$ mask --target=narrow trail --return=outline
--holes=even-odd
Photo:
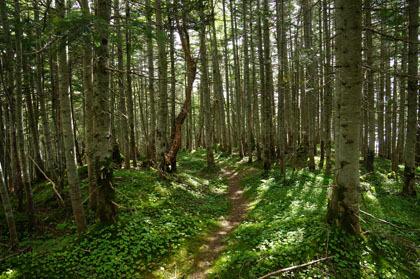
[[[234,172],[233,170],[225,168],[221,171],[228,177],[228,196],[231,210],[226,218],[220,220],[220,227],[215,230],[206,238],[205,243],[201,246],[200,250],[202,250],[195,258],[193,264],[193,273],[186,277],[190,279],[200,279],[207,278],[209,270],[212,264],[217,258],[225,245],[223,241],[231,232],[237,228],[244,218],[247,211],[247,201],[243,195],[243,190],[240,184],[241,180],[247,171]]]

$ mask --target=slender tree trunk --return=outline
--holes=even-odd
[[[130,169],[130,158],[129,134],[128,119],[126,105],[127,101],[125,91],[125,83],[123,53],[123,44],[121,32],[121,25],[120,4],[119,0],[114,0],[114,13],[116,28],[117,59],[118,63],[118,70],[117,77],[118,81],[119,103],[119,119],[120,141],[120,148],[124,156],[124,161],[125,169]]]
[[[83,231],[87,228],[86,221],[82,204],[82,198],[80,190],[80,184],[77,169],[75,143],[72,125],[70,99],[69,76],[69,72],[67,52],[67,46],[60,47],[58,54],[58,66],[59,82],[60,100],[61,110],[60,108],[61,118],[60,116],[63,136],[64,150],[66,162],[67,176],[70,188],[70,196],[77,230],[79,233]],[[65,9],[66,5],[65,0],[56,0],[57,15],[63,20],[65,16]]]
[[[207,166],[209,169],[213,168],[215,164],[214,159],[212,147],[213,128],[211,116],[210,93],[208,77],[208,64],[207,57],[206,34],[206,23],[202,21],[200,29],[200,53],[201,75],[201,79],[200,86],[202,91],[203,97],[203,114],[205,127],[204,131],[205,135],[205,141],[207,160]],[[200,16],[202,20],[205,19],[204,6],[200,10]]]
[[[129,155],[130,153],[129,160],[133,160],[133,167],[135,168],[137,167],[136,148],[135,139],[136,141],[135,132],[135,122],[134,105],[132,88],[131,71],[131,32],[129,26],[130,15],[130,11],[129,0],[127,0],[126,3],[126,60],[127,58],[126,65],[126,69],[127,89],[126,93],[127,101],[127,106],[129,129]]]
[[[181,24],[179,17],[177,20],[177,25],[178,31],[180,38],[188,69],[188,77],[186,89],[186,95],[185,100],[182,106],[180,111],[175,120],[175,135],[170,148],[166,156],[166,161],[168,165],[172,163],[176,158],[178,152],[181,145],[182,129],[182,125],[189,112],[191,108],[191,103],[193,84],[195,79],[196,71],[196,65],[194,60],[191,55],[191,50],[189,36],[186,25],[188,25],[184,16]]]
[[[325,57],[326,61],[325,72],[325,86],[324,90],[325,102],[324,104],[326,113],[324,118],[325,124],[325,136],[326,168],[326,173],[329,174],[331,170],[331,129],[332,107],[332,82],[331,53],[330,30],[329,26],[328,13],[328,5],[327,0],[323,0],[323,12],[324,26],[325,48]]]
[[[366,80],[367,84],[367,95],[368,123],[368,148],[366,162],[366,170],[371,173],[374,169],[375,142],[376,141],[375,130],[375,113],[374,90],[374,85],[373,81],[374,77],[373,69],[368,68]],[[366,14],[366,28],[367,26],[366,35],[366,62],[369,67],[373,67],[373,54],[372,33],[371,28],[372,30],[371,11],[371,0],[365,0],[365,6],[367,7]]]
[[[175,30],[174,22],[171,18],[170,21],[170,64],[171,70],[170,68],[171,74],[171,108],[170,119],[171,133],[170,140],[172,141],[174,137],[175,133],[175,124],[176,112],[175,108],[176,96],[176,84],[175,53],[175,47],[174,28]],[[176,171],[176,160],[172,163],[171,168],[172,171]]]
[[[315,65],[313,58],[309,58],[312,60],[309,63],[306,73],[307,74],[306,79],[308,82],[308,87],[305,91],[307,108],[308,134],[309,156],[309,170],[315,170],[314,152],[315,136],[315,109],[314,109],[317,91],[315,83]],[[304,44],[306,49],[311,53],[312,47],[312,0],[303,0],[304,26]]]
[[[251,61],[255,61],[252,64],[252,88],[251,88],[253,107],[253,123],[255,135],[255,141],[257,153],[257,160],[262,161],[261,152],[261,132],[260,127],[259,104],[259,100],[257,87],[256,76],[255,48],[253,41],[253,23],[254,19],[251,7],[251,18],[249,22],[250,28],[250,37],[251,57]],[[247,100],[250,102],[252,100]]]
[[[14,0],[15,8],[15,13],[16,23],[15,27],[16,45],[16,69],[15,78],[16,82],[15,86],[16,92],[16,114],[15,121],[16,119],[18,149],[20,165],[22,169],[23,182],[24,186],[27,203],[27,209],[29,226],[32,230],[35,224],[35,212],[33,200],[32,186],[27,159],[27,153],[24,146],[25,142],[24,134],[23,130],[22,107],[22,73],[23,69],[22,58],[22,26],[20,18],[20,5],[19,0]]]
[[[156,155],[157,165],[161,173],[166,171],[165,154],[167,150],[167,144],[166,140],[167,128],[168,109],[167,102],[168,97],[167,88],[167,63],[166,40],[166,35],[164,31],[163,24],[160,0],[155,0],[156,22],[157,34],[158,56],[159,91],[158,122],[157,128],[156,141]]]
[[[147,45],[148,67],[148,73],[149,79],[148,83],[150,100],[150,129],[149,138],[150,142],[149,145],[150,149],[148,153],[148,157],[152,162],[156,162],[156,108],[155,101],[154,78],[154,74],[153,55],[154,51],[153,50],[153,42],[151,36],[147,36]],[[153,14],[151,5],[150,0],[146,0],[146,15],[147,23],[151,26],[153,25],[152,18],[152,14]]]
[[[212,23],[212,40],[211,38],[212,46],[213,72],[214,80],[214,85],[215,99],[217,99],[217,109],[219,117],[219,124],[221,131],[222,150],[227,152],[228,146],[228,141],[227,137],[228,137],[226,125],[225,104],[223,93],[223,86],[222,77],[220,71],[220,59],[218,49],[218,45],[216,33],[215,20],[213,20]],[[214,17],[214,7],[212,3],[212,12]]]
[[[236,118],[236,125],[237,143],[239,152],[239,156],[242,158],[244,154],[243,146],[242,129],[243,129],[241,120],[242,116],[242,95],[243,93],[241,89],[240,70],[239,58],[237,42],[236,36],[236,32],[237,28],[235,28],[236,22],[236,16],[235,12],[233,8],[234,0],[231,0],[230,3],[231,21],[232,39],[234,59],[234,65],[235,73],[234,71],[235,80]]]
[[[227,0],[223,0],[222,4],[223,10],[223,19],[224,25],[223,23],[224,31],[224,53],[225,75],[225,79],[226,95],[227,105],[226,109],[227,115],[227,125],[228,149],[228,153],[231,154],[232,152],[232,135],[231,133],[232,129],[230,117],[230,94],[229,77],[229,69],[228,52],[227,48],[228,44],[227,35],[227,25],[226,20],[225,1]]]
[[[277,40],[278,62],[278,78],[277,82],[278,100],[278,113],[277,117],[278,133],[278,154],[280,165],[284,175],[286,170],[285,159],[285,153],[286,141],[287,135],[285,127],[285,119],[284,115],[285,111],[285,100],[284,63],[287,62],[284,58],[285,54],[282,52],[284,51],[283,44],[283,28],[285,27],[283,21],[284,21],[283,14],[284,5],[283,7],[283,1],[280,2],[282,3],[276,2],[276,15],[277,23],[276,21]]]
[[[264,85],[263,106],[264,123],[265,140],[264,153],[264,169],[269,170],[271,167],[271,159],[273,147],[273,134],[272,111],[272,105],[273,83],[271,64],[270,37],[268,14],[269,14],[269,9],[268,0],[263,0],[263,29],[264,51],[264,76],[265,80]]]
[[[94,137],[93,139],[94,134],[93,130],[94,126],[94,114],[92,109],[94,101],[93,89],[92,76],[92,49],[90,45],[85,45],[83,51],[83,90],[85,98],[86,126],[86,133],[85,137],[86,145],[86,154],[88,166],[89,199],[88,206],[91,209],[96,209],[96,198],[97,192],[94,163]],[[86,16],[90,15],[89,3],[88,0],[82,0],[81,3],[83,12]]]
[[[417,75],[418,77],[418,33],[419,17],[418,13],[419,9],[419,0],[409,0],[408,5],[409,26],[408,30],[409,34],[408,57],[408,104],[407,127],[406,145],[404,151],[404,162],[405,166],[404,173],[404,178],[403,195],[416,197],[415,161],[416,147],[417,106],[418,84]]]
[[[247,148],[248,162],[251,163],[252,161],[252,116],[251,112],[252,110],[252,103],[250,85],[249,62],[248,27],[247,12],[248,14],[248,0],[243,0],[242,10],[243,24],[243,55],[244,59],[243,82],[243,100],[244,106],[243,114],[244,112],[243,119],[246,112],[246,127],[245,126],[242,128],[246,129],[247,141]]]
[[[6,184],[4,180],[4,176],[1,164],[0,165],[0,194],[4,210],[7,223],[9,230],[11,245],[11,246],[13,250],[17,250],[19,244],[17,232],[12,208],[9,198],[8,192]]]

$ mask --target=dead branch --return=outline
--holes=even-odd
[[[358,210],[362,213],[383,223],[385,223],[395,228],[402,230],[416,231],[420,231],[420,229],[416,229],[406,228],[400,227],[390,222],[383,219],[377,217],[369,213],[362,210]]]
[[[43,175],[50,183],[51,181],[53,191],[59,201],[59,205],[62,207],[64,207],[64,201],[60,194],[59,193],[56,188],[56,185],[54,181],[48,177],[45,173],[34,160],[29,154],[28,156],[29,158]]]
[[[327,260],[333,257],[334,256],[329,256],[323,258],[311,261],[307,263],[290,267],[281,269],[267,274],[263,276],[258,278],[259,279],[264,279],[269,277],[275,275],[285,272],[294,270],[302,268],[313,264]]]

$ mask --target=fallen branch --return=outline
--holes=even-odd
[[[51,181],[53,191],[57,198],[61,207],[64,207],[64,201],[60,194],[59,193],[56,188],[56,185],[54,181],[48,177],[45,173],[34,160],[29,154],[28,156],[29,158],[43,175],[50,183]]]
[[[113,186],[111,182],[111,188],[122,196],[129,201],[132,201],[132,199],[130,198],[122,192]]]
[[[22,253],[26,252],[32,249],[32,247],[27,247],[27,248],[20,250],[17,252],[11,254],[7,256],[0,259],[0,263],[2,261],[8,260],[7,259],[21,254]]]
[[[275,271],[267,274],[263,276],[258,278],[259,279],[264,279],[269,277],[275,275],[285,272],[294,270],[308,266],[316,263],[321,262],[334,257],[335,256],[330,256],[326,257],[312,261],[309,262],[304,264],[299,265],[286,268]]]
[[[131,214],[133,214],[133,210],[134,210],[136,209],[126,207],[119,204],[113,201],[112,200],[112,204],[113,204],[119,208],[124,209],[130,211]]]
[[[400,227],[390,222],[383,219],[377,217],[369,213],[362,210],[358,210],[362,213],[366,215],[379,221],[387,224],[398,229],[403,230],[416,231],[420,231],[420,229],[416,229],[406,228]]]

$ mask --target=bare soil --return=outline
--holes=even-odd
[[[208,277],[208,273],[212,264],[217,258],[225,245],[224,241],[229,234],[238,227],[244,218],[247,211],[248,205],[246,198],[243,195],[243,190],[240,184],[241,180],[246,174],[247,170],[236,172],[230,169],[224,169],[222,170],[228,178],[228,196],[231,210],[228,216],[220,221],[220,226],[207,237],[204,244],[201,246],[200,251],[194,259],[192,273],[186,278],[195,279],[203,279]]]

